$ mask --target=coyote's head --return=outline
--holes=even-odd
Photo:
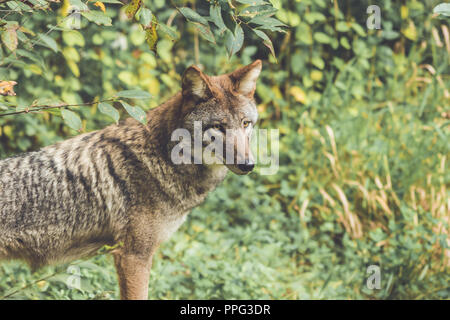
[[[194,142],[193,154],[189,158],[194,159],[194,163],[213,164],[224,164],[233,172],[240,175],[249,173],[254,167],[255,161],[250,149],[250,139],[253,127],[257,120],[257,111],[254,96],[256,81],[261,71],[262,61],[258,60],[229,74],[217,76],[209,76],[205,74],[196,66],[189,67],[184,73],[182,79],[182,96],[183,100],[182,111],[182,127],[188,131]],[[200,142],[199,148],[195,149],[195,140]]]

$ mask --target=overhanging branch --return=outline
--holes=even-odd
[[[62,108],[71,107],[85,106],[97,104],[103,102],[109,102],[117,100],[113,98],[108,99],[77,104],[62,104],[53,106],[49,105],[45,105],[29,106],[22,110],[13,112],[5,113],[0,114],[0,118],[1,117],[26,113],[33,113],[45,110],[54,109],[58,109]]]

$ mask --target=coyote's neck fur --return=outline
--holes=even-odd
[[[149,121],[146,128],[148,129],[143,133],[142,142],[146,144],[142,149],[143,161],[149,166],[150,180],[155,174],[155,168],[158,172],[160,180],[166,182],[160,188],[161,192],[166,192],[169,196],[168,203],[172,203],[175,207],[179,203],[180,209],[184,208],[188,210],[203,201],[208,192],[212,191],[225,177],[228,170],[224,165],[185,164],[181,165],[176,165],[170,160],[172,147],[178,142],[170,140],[173,131],[183,126],[183,120],[180,116],[183,112],[183,98],[180,92],[162,105],[148,112],[147,117]],[[137,131],[139,131],[139,124],[132,120],[129,121],[138,126]]]

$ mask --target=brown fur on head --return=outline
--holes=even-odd
[[[251,64],[224,75],[216,76],[209,76],[205,74],[196,66],[189,67],[184,73],[182,79],[182,106],[183,120],[182,127],[194,133],[194,122],[201,121],[203,133],[207,130],[216,137],[223,139],[223,155],[220,160],[232,171],[237,174],[246,174],[254,168],[254,159],[250,149],[250,140],[252,129],[257,120],[257,111],[254,96],[256,81],[261,71],[262,65],[261,60],[257,60]],[[224,159],[229,154],[233,154],[233,159]]]

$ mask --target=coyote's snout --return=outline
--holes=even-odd
[[[184,222],[189,211],[203,202],[207,194],[221,182],[229,169],[238,174],[246,174],[254,168],[254,159],[249,146],[252,129],[257,119],[257,112],[253,97],[257,79],[261,70],[261,60],[226,75],[208,76],[194,66],[187,69],[182,78],[182,91],[160,106],[147,112],[149,123],[145,126],[131,118],[98,131],[90,132],[42,149],[0,161],[0,259],[20,259],[29,263],[32,268],[93,255],[104,245],[120,245],[113,252],[122,299],[146,299],[148,295],[148,282],[152,256],[162,241],[166,240]],[[179,158],[184,145],[172,137],[173,133],[181,128],[192,136],[201,134],[200,152],[192,150],[182,156],[182,162]],[[200,134],[198,130],[197,123],[201,123]],[[205,161],[209,150],[209,161]]]

